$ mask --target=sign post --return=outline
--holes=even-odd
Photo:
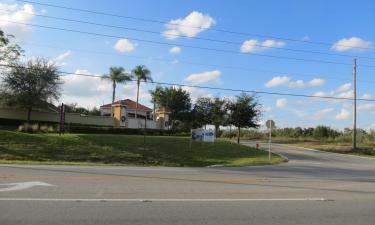
[[[64,134],[64,130],[65,118],[65,106],[62,102],[60,110],[60,124],[59,135]]]
[[[275,124],[276,123],[272,120],[267,120],[266,123],[266,125],[269,130],[269,152],[268,150],[269,156],[269,162],[271,159],[271,151],[272,135],[272,129],[276,127]]]

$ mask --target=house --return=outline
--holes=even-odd
[[[126,107],[127,115],[125,115],[129,118],[135,118],[136,104],[136,102],[129,99],[125,99],[123,100],[119,100],[114,102],[113,104],[111,103],[100,106],[101,117],[102,116],[111,116],[112,109],[112,105],[121,105]],[[137,117],[142,119],[146,118],[148,119],[152,119],[152,114],[153,110],[150,108],[139,103],[138,104]]]
[[[125,99],[123,100],[119,100],[114,102],[113,104],[111,103],[100,106],[101,117],[111,117],[112,113],[114,120],[114,126],[117,127],[137,128],[158,129],[168,129],[170,111],[164,107],[159,108],[154,111],[154,110],[148,107],[138,103],[137,112],[137,118],[135,118],[136,107],[137,103],[129,99]]]

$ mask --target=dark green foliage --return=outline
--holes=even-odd
[[[5,71],[2,83],[0,101],[9,106],[19,107],[28,110],[27,120],[30,121],[30,114],[33,108],[48,108],[48,102],[59,99],[60,93],[60,75],[57,67],[46,60],[39,58],[35,60],[31,60],[26,63],[18,63],[9,70]]]
[[[171,111],[170,118],[171,123],[171,127],[174,131],[178,122],[176,121],[183,122],[188,122],[191,117],[190,113],[191,109],[191,103],[190,94],[186,91],[180,88],[168,87],[163,88],[163,87],[158,86],[154,91],[150,91],[152,98],[157,105],[161,107],[165,107]]]

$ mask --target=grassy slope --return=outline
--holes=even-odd
[[[214,143],[193,143],[191,150],[189,147],[189,138],[183,137],[159,137],[151,136],[146,138],[146,146],[143,145],[143,136],[109,135],[103,135],[67,134],[61,137],[55,134],[27,134],[16,132],[0,130],[0,162],[4,163],[9,162],[15,163],[19,162],[30,163],[40,162],[47,163],[78,164],[82,165],[103,164],[137,165],[154,166],[205,166],[219,164],[226,166],[237,166],[269,164],[267,152],[258,150],[245,146],[230,143],[226,141],[220,140]],[[275,155],[270,163],[279,163],[285,161],[280,157]]]
[[[359,155],[371,157],[375,157],[375,143],[371,142],[362,143],[361,141],[357,143],[358,149],[354,151],[352,149],[352,143],[348,142],[329,140],[320,140],[311,139],[285,138],[274,138],[274,143],[279,143],[297,146],[314,149],[324,151],[339,153],[346,154]]]

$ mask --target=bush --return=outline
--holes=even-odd
[[[18,126],[18,131],[22,132],[33,133],[51,133],[56,131],[56,129],[51,125],[49,125],[45,124],[41,125],[37,123],[34,124],[24,123],[22,125]]]

